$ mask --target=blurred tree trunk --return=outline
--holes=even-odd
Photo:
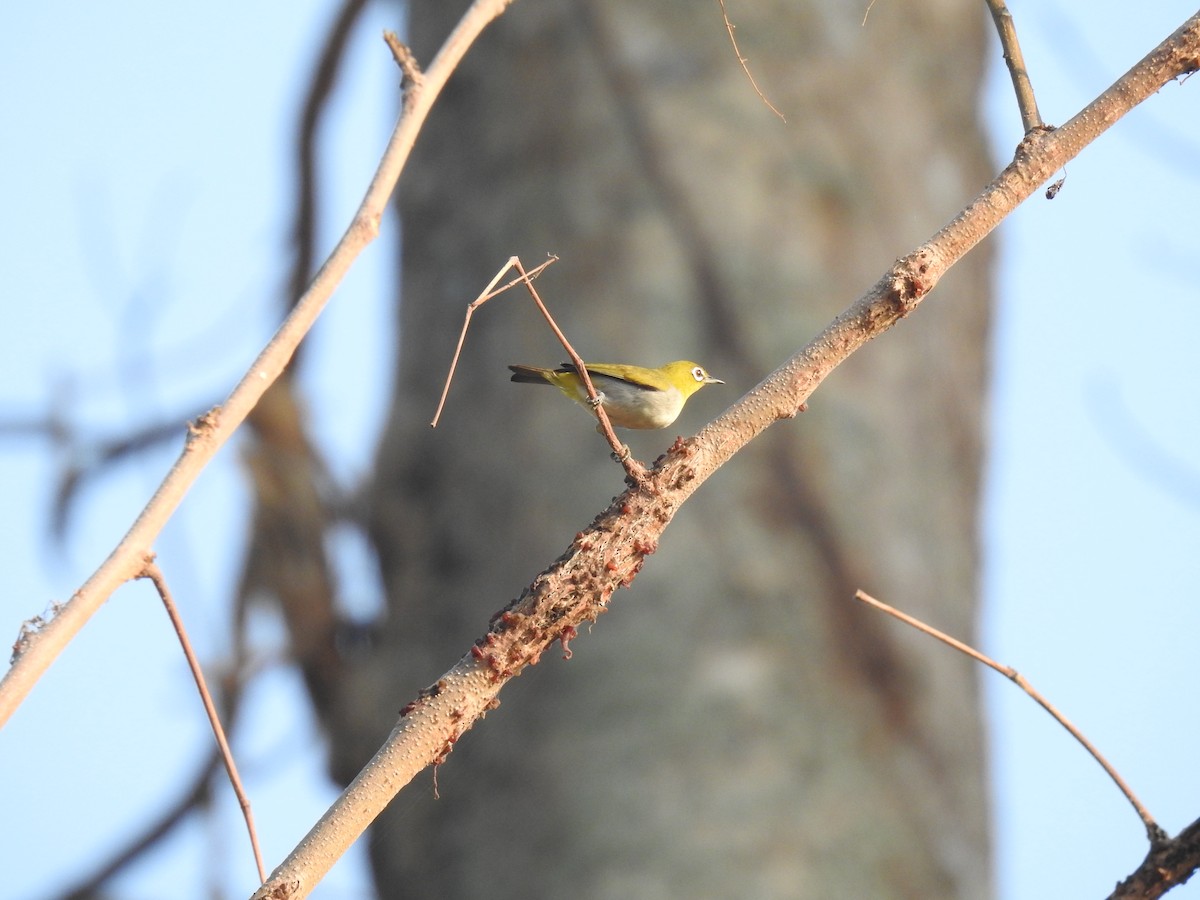
[[[342,713],[353,725],[333,734],[335,769],[354,771],[393,724],[399,706],[443,671],[485,630],[488,617],[519,592],[622,487],[622,474],[585,415],[552,390],[509,384],[506,363],[557,364],[564,355],[527,300],[513,292],[478,313],[441,427],[428,426],[465,306],[512,253],[535,265],[550,251],[561,256],[538,286],[584,358],[650,364],[692,357],[730,384],[700,393],[671,430],[625,436],[646,462],[751,387],[867,287],[899,255],[937,229],[990,174],[976,112],[985,36],[982,8],[937,1],[872,8],[837,1],[729,3],[742,53],[786,124],[764,107],[737,63],[716,3],[545,0],[515,4],[469,55],[435,110],[402,183],[403,289],[394,407],[377,459],[371,524],[392,609],[379,650]],[[816,395],[812,410],[757,440],[686,506],[634,587],[613,597],[613,612],[574,645],[571,663],[549,657],[502,694],[503,706],[467,735],[438,773],[440,800],[428,782],[414,784],[373,830],[371,852],[382,897],[985,897],[991,895],[984,754],[976,670],[955,654],[854,603],[859,586],[970,640],[976,617],[978,503],[988,314],[988,259],[977,250],[912,319],[844,365]],[[466,4],[412,3],[410,42],[426,62]]]

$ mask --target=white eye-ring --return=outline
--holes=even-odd
[[[694,380],[701,383],[705,381],[706,377],[705,371],[701,366],[696,366],[691,370],[691,374]]]

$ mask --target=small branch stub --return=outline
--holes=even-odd
[[[398,36],[390,30],[384,30],[383,39],[391,51],[395,62],[401,70],[405,110],[409,109],[413,104],[416,94],[422,89],[424,81],[422,73],[414,55],[409,47],[399,40]]]

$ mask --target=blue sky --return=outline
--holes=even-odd
[[[1200,295],[1200,252],[1194,232],[1200,192],[1200,87],[1169,85],[1072,163],[1058,200],[1031,200],[1001,229],[984,544],[984,649],[1023,672],[1093,739],[1171,833],[1200,815],[1194,682],[1200,575],[1200,432],[1192,328]],[[327,4],[304,3],[176,9],[142,2],[112,8],[24,5],[0,10],[0,117],[7,125],[0,172],[6,327],[0,331],[0,420],[56,414],[86,441],[222,398],[277,322],[297,97],[329,16]],[[125,586],[98,614],[0,735],[0,781],[11,817],[0,850],[6,897],[46,897],[88,869],[189,777],[206,745],[205,723],[162,611],[148,586]],[[1044,713],[998,675],[987,678],[1000,895],[1007,900],[1036,896],[1103,896],[1146,850],[1140,823],[1094,763]],[[68,597],[119,539],[175,455],[166,447],[85,488],[63,547],[47,536],[56,479],[76,451],[44,440],[0,438],[0,498],[5,506],[0,634],[14,639],[21,621]],[[361,258],[311,339],[306,393],[326,456],[346,482],[367,467],[386,397],[392,276],[385,246]],[[1043,113],[1048,122],[1064,121],[1195,11],[1180,0],[1134,5],[1105,2],[1012,3]],[[250,693],[237,749],[270,866],[286,853],[333,797],[321,776],[323,747],[292,673],[272,664]],[[245,499],[235,445],[209,468],[159,542],[201,658],[220,666]],[[323,247],[330,247],[360,198],[395,113],[397,76],[379,37],[392,7],[368,15],[324,132]],[[207,821],[193,819],[158,855],[119,882],[123,897],[155,897],[184,882],[244,896],[253,880],[237,809],[224,795]],[[1020,138],[1019,124],[998,52],[982,112],[1000,160]],[[321,896],[362,896],[367,887],[360,850],[330,873]],[[356,547],[348,541],[339,554],[353,595],[370,596],[371,585],[354,586]],[[283,637],[266,616],[255,627],[263,646],[280,646]],[[1200,897],[1191,885],[1170,895]]]

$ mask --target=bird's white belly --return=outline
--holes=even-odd
[[[623,380],[592,373],[591,377],[596,390],[605,396],[602,405],[614,427],[633,429],[648,429],[665,428],[677,418],[685,401],[679,390],[673,387],[667,390],[650,390],[636,387]],[[580,402],[587,403],[586,392],[581,385],[577,388]]]

